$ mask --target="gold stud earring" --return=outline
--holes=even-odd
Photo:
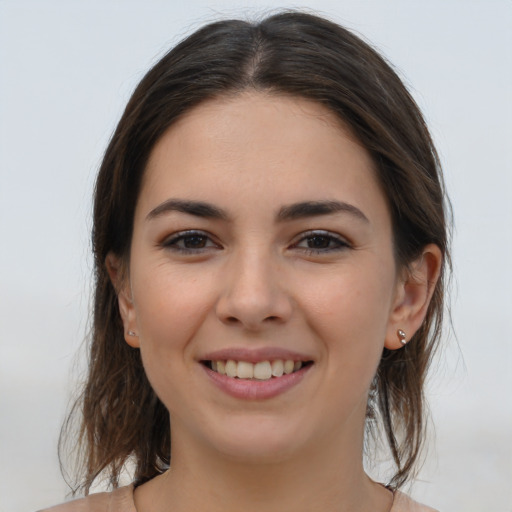
[[[406,333],[401,329],[398,329],[397,331],[397,335],[401,344],[405,346],[407,343],[406,337]]]

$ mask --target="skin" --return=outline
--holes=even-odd
[[[111,254],[106,263],[119,292],[119,304],[128,344],[140,348],[149,381],[170,412],[172,439],[172,469],[135,490],[138,512],[173,510],[290,510],[389,511],[392,494],[366,476],[362,464],[363,434],[368,391],[384,347],[400,349],[397,329],[404,329],[409,339],[422,322],[438,275],[441,257],[438,247],[428,245],[410,272],[397,268],[393,255],[392,226],[386,199],[377,182],[370,155],[326,108],[307,100],[247,91],[236,96],[204,102],[166,131],[151,153],[136,208],[129,269]],[[271,399],[245,400],[228,395],[210,381],[201,362],[209,351],[230,348],[266,348],[290,349],[304,354],[314,363],[298,384]],[[277,214],[286,206],[311,201],[338,201],[357,209],[362,215],[347,210],[283,220]],[[223,211],[226,218],[211,218],[160,207],[169,200],[205,202]]]

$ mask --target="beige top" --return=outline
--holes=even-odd
[[[42,510],[39,512],[137,512],[135,507],[133,495],[133,485],[119,488],[112,492],[107,492],[92,494],[85,498],[79,499],[47,509]],[[397,491],[394,498],[394,502],[390,512],[437,512],[429,507],[419,504],[403,493]]]

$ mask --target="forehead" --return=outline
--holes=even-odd
[[[172,196],[212,201],[212,196],[222,199],[246,198],[249,204],[259,195],[264,197],[266,207],[282,202],[351,198],[356,201],[369,194],[385,202],[375,177],[374,164],[369,154],[335,115],[319,103],[300,98],[257,92],[251,92],[207,101],[194,108],[169,128],[152,150],[144,176],[140,202],[145,203],[163,201]]]

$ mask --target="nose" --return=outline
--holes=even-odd
[[[284,285],[283,272],[272,258],[267,255],[261,254],[241,255],[228,263],[223,289],[216,306],[216,314],[223,323],[231,325],[237,325],[249,331],[257,331],[265,329],[269,325],[283,324],[290,319],[293,310],[291,298]]]

